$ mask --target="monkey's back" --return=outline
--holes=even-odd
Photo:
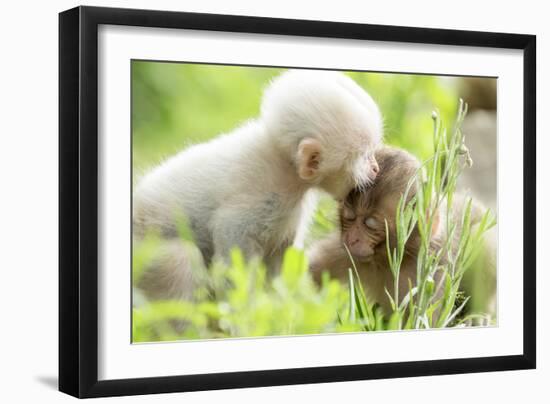
[[[154,230],[164,236],[176,237],[178,233],[178,223],[185,219],[193,232],[196,243],[207,257],[212,254],[212,222],[219,208],[246,203],[257,205],[263,203],[257,195],[266,195],[270,184],[258,184],[258,174],[267,169],[265,159],[253,159],[249,157],[258,154],[258,149],[265,149],[263,144],[257,145],[264,141],[263,127],[258,121],[251,121],[230,133],[221,135],[207,142],[194,145],[173,156],[151,170],[140,180],[135,188],[133,198],[133,236],[142,237],[147,231]]]

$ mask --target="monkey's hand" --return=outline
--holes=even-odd
[[[328,271],[332,277],[338,278],[343,280],[348,278],[347,271],[350,265],[350,262],[346,252],[342,245],[340,232],[336,232],[315,243],[308,249],[307,253],[309,261],[309,268],[315,280],[320,281],[321,279],[322,271]]]

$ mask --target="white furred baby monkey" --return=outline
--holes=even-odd
[[[260,116],[229,133],[217,137],[208,142],[190,147],[159,165],[141,179],[135,190],[133,204],[133,225],[134,237],[139,239],[149,230],[157,231],[167,241],[177,237],[178,217],[185,216],[206,264],[217,258],[226,259],[232,247],[238,246],[248,258],[255,256],[264,260],[270,268],[276,268],[286,247],[292,244],[308,223],[313,209],[308,205],[309,191],[315,188],[322,189],[337,199],[343,199],[352,188],[367,186],[375,179],[378,169],[374,152],[382,137],[382,119],[377,105],[367,93],[350,78],[338,72],[302,70],[290,70],[275,79],[266,90],[263,96]],[[177,265],[173,268],[163,268],[164,273],[174,271],[174,278],[189,280],[189,269]],[[163,262],[181,262],[166,258]]]

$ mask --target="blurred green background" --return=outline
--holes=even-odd
[[[138,175],[163,159],[194,143],[201,142],[233,129],[247,120],[258,116],[262,92],[271,79],[281,73],[285,69],[232,66],[221,66],[141,61],[132,61],[132,109],[134,174]],[[350,72],[351,77],[371,94],[382,110],[385,124],[385,142],[405,148],[421,158],[429,156],[431,149],[432,130],[431,111],[437,106],[444,122],[452,122],[456,111],[459,89],[455,80],[435,76]]]

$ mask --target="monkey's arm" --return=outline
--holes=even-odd
[[[340,233],[336,232],[329,235],[328,237],[317,242],[308,250],[309,266],[311,272],[315,280],[319,282],[323,271],[328,271],[333,278],[337,278],[347,283],[348,275],[348,270],[352,265],[348,255],[343,246],[340,237]]]

